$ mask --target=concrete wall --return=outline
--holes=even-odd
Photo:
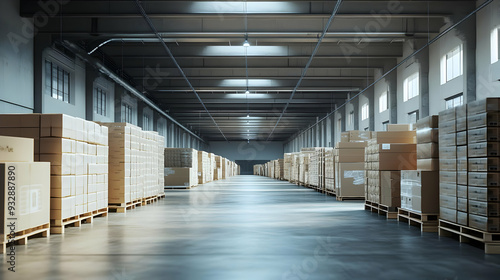
[[[232,142],[218,141],[209,142],[210,148],[210,152],[224,157],[228,159],[233,161],[242,160],[266,160],[268,161],[283,158],[284,151],[282,142],[267,142],[251,141],[248,143],[245,141],[236,141]]]
[[[32,25],[32,20],[19,18],[19,0],[5,0],[0,2],[0,112],[5,113],[32,113],[34,106],[34,98],[33,77],[34,73],[33,60],[33,50],[34,46],[31,33],[26,27]]]

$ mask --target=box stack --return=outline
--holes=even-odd
[[[386,214],[388,218],[397,218],[397,208],[401,205],[400,174],[401,170],[412,170],[416,169],[417,160],[416,151],[416,131],[387,131],[385,132],[373,132],[373,139],[369,140],[365,153],[367,176],[366,188],[365,189],[367,202],[365,208],[375,210],[381,214]]]
[[[452,108],[439,113],[439,157],[440,187],[439,191],[440,201],[440,218],[455,223],[457,222],[457,152],[456,113],[456,108]]]
[[[325,148],[325,152],[324,161],[325,171],[324,175],[325,179],[325,192],[329,193],[330,194],[335,194],[335,162],[334,149],[332,148]]]
[[[204,151],[198,151],[198,184],[204,184],[210,182],[210,178],[211,174],[210,169],[210,159],[208,153]]]
[[[468,213],[467,226],[487,232],[500,232],[500,152],[499,144],[500,140],[500,98],[487,98],[487,99],[469,103],[467,115],[468,135],[468,184],[467,197],[468,212],[463,214],[458,214],[457,222],[463,225],[466,214]],[[459,196],[464,196],[465,187],[459,186]],[[466,177],[462,175],[463,178],[458,179],[460,184]]]
[[[228,160],[225,158],[223,158],[222,161],[222,178],[225,179],[229,178],[229,160]],[[264,173],[262,169],[262,173],[261,176],[264,176]]]
[[[372,132],[370,131],[361,131],[355,130],[351,131],[341,132],[341,141],[339,142],[363,142],[368,140],[372,138]]]
[[[209,182],[214,181],[215,177],[215,173],[214,171],[216,168],[216,158],[215,160],[216,155],[212,153],[208,153],[210,166],[209,173]]]
[[[189,188],[194,187],[198,185],[198,151],[191,148],[164,148],[164,186],[179,186]]]
[[[305,186],[309,186],[309,166],[310,156],[312,153],[308,151],[301,151],[299,155],[299,177],[298,179],[299,183]]]
[[[222,178],[222,170],[223,158],[220,156],[215,156],[215,161],[214,176],[214,180],[221,180]]]
[[[258,164],[253,166],[254,171],[254,175],[263,176],[264,172],[264,165],[260,164]]]
[[[274,175],[275,171],[275,165],[274,161],[270,161],[269,163],[268,161],[268,177],[273,178],[274,178],[275,174]]]
[[[308,182],[311,187],[319,190],[323,191],[324,185],[324,160],[325,148],[319,147],[312,148],[304,148],[300,151],[309,153],[309,160],[308,171],[309,175]]]
[[[161,162],[164,162],[163,145],[159,140],[161,136],[157,132],[151,131],[143,131],[142,134],[141,149],[144,163],[142,172],[144,175],[144,185],[142,197],[143,197],[143,206],[156,200],[163,189],[163,185],[160,185],[159,177],[163,177],[164,173],[163,165],[159,167],[160,158],[162,158]]]
[[[292,165],[293,157],[291,153],[285,153],[284,156],[284,160],[283,169],[284,167],[283,178],[284,180],[291,181],[292,169]]]
[[[467,105],[463,105],[455,108],[456,130],[456,161],[457,183],[457,223],[464,225],[468,225],[468,197],[467,193],[468,177],[468,167],[467,146],[468,142],[467,131]]]
[[[364,154],[367,141],[357,138],[353,138],[351,134],[352,142],[337,142],[334,150],[335,160],[335,194],[338,200],[349,199],[364,199],[365,171],[364,162],[365,158]]]
[[[284,159],[279,159],[275,161],[277,162],[276,163],[275,167],[276,171],[275,170],[276,179],[281,180],[284,178]]]
[[[1,134],[15,136],[15,134],[31,137],[35,139],[35,160],[51,162],[51,189],[55,189],[51,193],[51,221],[52,225],[51,232],[56,233],[62,233],[65,224],[78,224],[83,217],[91,220],[94,216],[107,214],[107,198],[108,190],[107,183],[108,165],[107,128],[86,120],[61,114],[17,114],[12,115],[0,115]]]
[[[34,235],[41,234],[45,237],[49,235],[50,213],[50,163],[46,162],[34,162],[34,140],[25,138],[11,137],[0,136],[0,181],[0,196],[1,200],[0,215],[1,222],[0,233],[0,253],[5,253],[7,244],[18,240],[22,240],[21,244],[26,244],[28,238]],[[11,227],[11,222],[15,222],[15,226]],[[15,235],[10,234],[15,231]],[[15,191],[11,190],[15,187]]]
[[[292,162],[291,181],[289,182],[297,184],[299,183],[300,159],[300,153],[298,152],[294,153],[292,153]]]

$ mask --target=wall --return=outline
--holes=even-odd
[[[19,17],[19,0],[4,0],[0,2],[0,104],[0,112],[5,113],[32,113],[34,108],[33,81],[34,70],[33,63],[33,41],[24,28],[26,24],[31,25],[33,20],[23,19]]]
[[[282,142],[267,142],[251,141],[248,143],[245,141],[234,141],[230,142],[222,141],[212,141],[208,143],[210,147],[209,151],[215,154],[226,158],[232,161],[243,160],[266,160],[268,161],[283,158],[284,151]]]

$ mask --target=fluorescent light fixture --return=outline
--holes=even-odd
[[[245,94],[249,94],[251,92],[247,89],[245,92]]]
[[[247,118],[251,117],[249,116],[251,115],[247,114]]]
[[[243,47],[250,47],[250,44],[248,40],[246,38],[243,44]]]

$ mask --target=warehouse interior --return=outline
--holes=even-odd
[[[268,1],[72,0],[5,0],[0,3],[0,136],[27,137],[13,128],[28,127],[22,120],[17,127],[10,122],[12,114],[40,115],[40,139],[35,138],[34,161],[51,161],[49,177],[54,180],[54,161],[36,148],[37,142],[48,144],[47,135],[96,146],[96,178],[101,178],[100,159],[112,170],[115,134],[121,128],[143,142],[138,146],[146,166],[162,175],[147,174],[154,183],[140,206],[125,204],[126,211],[88,220],[74,227],[62,227],[61,232],[15,245],[15,273],[8,250],[2,257],[1,279],[65,279],[69,277],[99,279],[307,279],[387,278],[494,279],[500,272],[500,233],[489,224],[500,226],[500,207],[498,185],[487,184],[488,228],[471,237],[476,230],[459,224],[456,207],[452,230],[457,232],[455,240],[441,231],[436,217],[435,228],[439,235],[375,213],[365,187],[362,200],[339,201],[324,185],[293,179],[292,158],[299,163],[301,152],[309,153],[308,162],[331,155],[331,166],[343,163],[335,158],[353,151],[362,158],[373,154],[380,163],[383,155],[367,150],[376,133],[407,127],[415,142],[386,142],[411,144],[419,160],[419,128],[440,131],[434,142],[439,159],[430,171],[450,173],[442,135],[453,134],[455,194],[443,193],[443,186],[436,182],[438,217],[440,196],[454,197],[453,208],[460,204],[459,145],[465,150],[466,212],[470,220],[467,191],[484,185],[471,184],[472,172],[487,171],[498,177],[497,154],[483,156],[488,170],[471,170],[470,150],[478,141],[465,126],[463,131],[459,119],[468,120],[474,110],[488,118],[485,144],[499,143],[499,108],[490,107],[500,95],[500,0],[427,1],[359,0],[317,1],[285,0]],[[43,117],[59,113],[95,126],[95,139],[60,136],[54,127],[43,136]],[[166,164],[188,153],[194,169],[187,177],[198,187],[173,188],[167,173],[180,166]],[[2,241],[7,237],[8,188],[2,189]],[[201,166],[207,159],[217,163],[210,179],[200,178]],[[99,157],[99,150],[106,146],[109,134],[109,161]],[[361,159],[359,169],[370,170],[372,163]],[[458,144],[457,138],[468,130],[468,142]]]

